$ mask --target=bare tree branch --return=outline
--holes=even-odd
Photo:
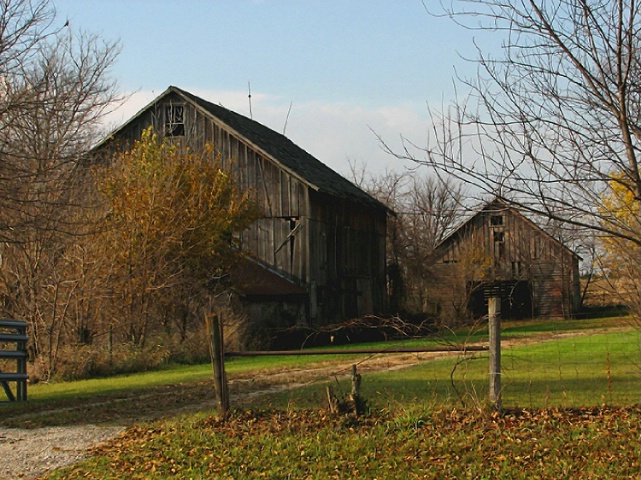
[[[621,220],[622,212],[609,210],[604,200],[616,194],[615,188],[623,188],[641,200],[641,179],[638,163],[641,140],[640,66],[641,10],[637,1],[562,0],[551,2],[536,0],[505,1],[501,0],[453,0],[441,12],[467,28],[504,34],[503,56],[494,58],[479,49],[477,61],[479,72],[476,78],[458,80],[470,93],[457,101],[444,115],[432,113],[432,129],[428,145],[422,148],[407,141],[402,152],[394,151],[381,140],[384,148],[396,157],[410,160],[469,185],[479,196],[496,196],[526,212],[545,216],[566,225],[580,226],[641,245],[641,224]]]

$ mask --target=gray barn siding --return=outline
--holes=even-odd
[[[305,220],[304,209],[305,201],[300,194],[305,190],[300,181],[281,169],[264,156],[259,154],[216,122],[200,113],[190,105],[186,105],[187,115],[195,125],[188,126],[189,130],[199,133],[190,141],[193,149],[203,148],[206,143],[211,143],[224,160],[233,162],[234,170],[239,180],[241,188],[252,190],[265,216],[240,235],[241,248],[249,250],[272,265],[279,271],[303,283],[307,281],[309,276],[305,268],[304,226],[299,228],[292,244],[288,239],[290,232],[290,219],[295,219],[299,223]],[[161,128],[161,124],[157,123],[155,129]],[[157,116],[159,122],[163,121]]]
[[[209,142],[225,163],[230,162],[241,189],[252,191],[265,216],[238,235],[241,248],[286,278],[304,287],[309,295],[308,314],[312,321],[324,322],[342,320],[349,316],[381,312],[385,305],[385,232],[387,211],[384,206],[278,134],[254,122],[171,86],[165,93],[112,135],[109,141],[121,146],[139,139],[143,129],[150,125],[160,134],[164,133],[164,109],[167,104],[184,105],[185,136],[175,138],[182,144],[187,141],[192,150],[199,151]]]
[[[580,297],[578,267],[578,257],[538,227],[514,210],[497,204],[491,205],[474,216],[439,246],[431,271],[434,281],[428,292],[431,299],[431,309],[433,313],[440,313],[445,316],[460,316],[465,309],[469,291],[465,287],[471,284],[499,282],[527,282],[531,290],[532,312],[533,316],[569,316],[580,308]],[[492,225],[491,216],[502,216],[502,225]]]
[[[315,279],[320,311],[347,319],[361,313],[373,313],[382,311],[385,304],[385,285],[373,279],[384,277],[385,271],[384,253],[385,245],[385,215],[373,216],[364,209],[327,198],[320,194],[312,192],[312,223],[310,247],[312,251],[312,274]]]

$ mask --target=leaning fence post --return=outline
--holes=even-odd
[[[501,297],[488,297],[488,304],[489,352],[489,400],[497,411],[502,411],[501,396],[501,358],[500,331],[501,309]]]
[[[360,413],[362,401],[360,394],[361,381],[362,379],[361,375],[357,373],[357,367],[355,363],[352,367],[352,384],[351,395],[350,395],[353,405],[354,413],[357,417]]]
[[[224,420],[227,416],[229,408],[229,402],[224,362],[223,330],[221,322],[218,315],[207,316],[207,328],[210,340],[210,352],[214,374],[214,386],[216,401],[221,416]]]

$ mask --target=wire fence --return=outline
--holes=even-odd
[[[506,324],[501,331],[501,403],[503,408],[518,408],[628,406],[639,404],[641,397],[640,339],[638,326],[627,320],[623,321],[616,320],[556,322],[536,320]],[[490,404],[490,390],[489,353],[482,348],[473,351],[462,343],[460,351],[439,352],[383,353],[356,354],[347,350],[353,357],[336,363],[335,368],[323,372],[306,382],[307,387],[286,393],[286,402],[322,402],[322,382],[335,385],[338,392],[349,392],[350,361],[363,372],[362,393],[373,405],[385,407],[391,403],[413,402],[454,406],[485,406]],[[487,346],[488,335],[477,331],[476,336],[469,340],[468,346]]]
[[[641,401],[641,381],[639,331],[635,327],[613,329],[609,331],[565,332],[552,333],[551,338],[529,345],[514,345],[505,349],[503,353],[503,400],[505,405],[524,406],[565,406],[632,405]]]

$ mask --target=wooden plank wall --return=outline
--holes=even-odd
[[[317,286],[320,309],[325,311],[325,315],[332,316],[336,319],[344,319],[368,313],[379,313],[384,309],[386,296],[385,281],[385,240],[386,214],[382,211],[374,212],[366,207],[314,193],[311,197],[311,212],[313,228],[310,232],[310,273],[313,279],[319,279]]]
[[[224,163],[230,162],[242,189],[251,189],[264,213],[263,217],[240,235],[241,247],[250,251],[260,259],[302,284],[315,289],[313,297],[318,298],[319,306],[312,308],[324,321],[341,320],[352,314],[380,312],[385,304],[385,238],[386,212],[361,206],[311,191],[306,184],[294,175],[270,160],[256,148],[230,133],[226,127],[190,104],[185,104],[186,137],[175,137],[182,142],[189,138],[189,147],[197,151],[210,142],[220,154]],[[163,132],[163,103],[144,114],[122,134],[130,142],[139,138],[143,128],[151,124],[157,132]],[[184,104],[178,96],[166,100]]]
[[[301,181],[275,164],[256,149],[228,131],[225,126],[190,105],[186,105],[185,115],[188,120],[188,137],[192,148],[197,149],[203,148],[207,143],[212,144],[221,157],[225,165],[230,163],[242,189],[251,190],[264,214],[263,218],[256,222],[247,230],[240,235],[241,247],[250,251],[261,260],[287,275],[303,283],[308,282],[306,228],[306,189]]]
[[[503,210],[499,212],[483,212],[472,219],[460,232],[459,237],[453,240],[436,262],[443,267],[433,268],[436,273],[432,296],[441,300],[451,294],[452,285],[459,282],[467,271],[466,281],[527,281],[531,284],[534,316],[559,315],[568,315],[578,308],[580,300],[578,272],[578,262],[572,253],[539,229],[511,210]],[[502,225],[492,225],[491,215],[501,215],[503,219]],[[470,266],[471,261],[486,268]],[[444,289],[447,293],[439,291],[439,285]]]

